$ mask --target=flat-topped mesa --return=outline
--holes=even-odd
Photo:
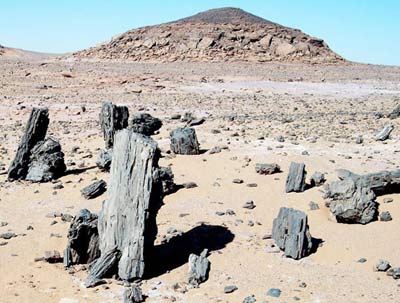
[[[39,142],[44,140],[46,135],[49,123],[49,114],[47,108],[33,108],[26,126],[25,131],[18,148],[15,157],[10,166],[8,172],[8,180],[12,181],[17,180],[25,179],[27,175],[29,167],[32,150]]]
[[[101,256],[96,263],[101,264],[108,260],[115,260],[114,256],[118,256],[117,261],[118,275],[121,279],[130,280],[143,277],[147,259],[152,250],[157,233],[156,216],[162,202],[162,186],[159,179],[158,166],[159,152],[156,142],[150,138],[136,133],[130,129],[125,129],[118,132],[115,137],[110,179],[106,200],[103,205],[99,218],[99,232]],[[103,277],[97,277],[90,273],[88,280],[92,281]],[[95,265],[96,272],[103,272]],[[120,257],[116,252],[120,252]]]
[[[134,29],[115,37],[110,41],[95,47],[80,51],[72,55],[80,58],[121,59],[137,61],[172,62],[178,61],[207,62],[247,61],[256,62],[265,62],[269,61],[311,63],[339,63],[344,62],[343,58],[333,52],[323,40],[312,37],[296,29],[288,28],[235,8],[221,8],[203,12],[193,16],[168,23]]]

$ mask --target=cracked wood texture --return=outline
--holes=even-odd
[[[116,246],[121,255],[118,265],[118,274],[121,279],[130,280],[143,277],[146,258],[153,247],[157,232],[156,215],[161,203],[162,188],[158,175],[158,164],[159,152],[156,142],[150,138],[133,132],[132,130],[125,129],[116,133],[108,192],[108,197],[103,206],[99,218],[99,230],[101,255],[105,254]]]
[[[39,142],[45,139],[48,127],[49,121],[49,114],[47,108],[33,108],[26,126],[25,131],[18,148],[14,159],[9,168],[8,173],[8,178],[10,181],[14,180],[25,179],[28,171],[28,167],[30,162],[30,158],[33,147]]]

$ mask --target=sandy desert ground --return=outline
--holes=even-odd
[[[285,182],[290,161],[304,162],[309,176],[316,171],[326,172],[328,182],[336,179],[335,169],[346,168],[358,174],[400,168],[400,119],[390,120],[385,117],[400,101],[400,68],[353,64],[339,65],[317,65],[234,63],[140,63],[83,61],[50,57],[34,56],[24,59],[0,58],[0,221],[8,223],[0,228],[0,233],[15,232],[18,237],[0,242],[0,302],[75,303],[120,302],[124,288],[123,283],[110,279],[106,285],[87,289],[82,285],[87,273],[82,265],[66,271],[61,264],[50,264],[35,260],[49,250],[63,251],[67,242],[66,236],[69,224],[50,214],[65,213],[74,215],[83,207],[98,213],[106,194],[92,200],[84,200],[79,190],[97,179],[108,180],[109,174],[101,172],[94,166],[98,152],[104,145],[98,121],[101,102],[105,100],[128,106],[131,115],[142,110],[162,119],[164,125],[154,138],[164,153],[160,165],[171,165],[177,183],[196,182],[199,187],[179,191],[166,197],[157,217],[158,229],[157,248],[172,248],[176,263],[172,265],[170,256],[156,262],[165,263],[165,268],[144,280],[141,285],[148,302],[242,302],[245,297],[254,295],[258,302],[400,302],[400,283],[383,273],[373,272],[373,266],[381,259],[387,259],[394,266],[400,266],[400,195],[394,194],[378,197],[379,211],[389,211],[394,219],[389,222],[376,221],[366,225],[339,224],[333,221],[322,197],[322,187],[311,188],[302,193],[285,193]],[[69,173],[54,183],[7,182],[6,169],[13,158],[32,106],[47,106],[50,111],[50,134],[61,141]],[[290,206],[308,213],[311,236],[322,241],[316,252],[300,261],[285,258],[265,236],[271,233],[273,220],[282,206]],[[183,285],[187,278],[188,243],[161,244],[163,236],[176,230],[183,232],[188,240],[195,234],[218,244],[209,257],[211,264],[209,279],[198,288],[185,291]],[[204,153],[197,156],[169,156],[169,131],[184,124],[169,117],[190,112],[207,120],[195,129]],[[267,176],[257,175],[254,164],[259,163],[279,163],[282,173]],[[395,127],[390,140],[383,142],[373,140],[374,134],[389,122]],[[265,295],[270,288],[282,289],[279,299]],[[212,229],[198,228],[201,223],[211,226],[219,226],[223,237]],[[242,207],[247,200],[253,200],[257,207],[249,210]],[[238,290],[230,294],[224,294],[226,285],[236,285]],[[222,147],[222,153],[210,154],[206,151],[216,146]],[[309,201],[318,202],[320,210],[310,210]],[[358,135],[363,135],[364,144],[355,144]],[[235,215],[216,215],[233,209]],[[235,178],[243,179],[244,184],[233,184]],[[382,203],[384,198],[393,198],[393,203]],[[284,142],[277,142],[277,136],[284,136]],[[364,263],[356,262],[361,258],[367,259]]]

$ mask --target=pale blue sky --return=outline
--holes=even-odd
[[[0,0],[0,44],[12,47],[44,52],[62,53],[76,51],[108,40],[113,36],[133,28],[176,20],[208,9],[229,6],[241,8],[264,18],[286,26],[297,28],[308,34],[324,39],[332,49],[347,59],[359,62],[392,65],[400,65],[400,0],[241,0],[234,1],[212,0],[147,0],[143,1],[123,0]]]

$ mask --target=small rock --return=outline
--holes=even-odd
[[[228,285],[230,286],[225,286],[224,289],[224,293],[231,293],[237,290],[238,289],[237,286],[233,285]]]
[[[272,288],[268,290],[267,295],[267,296],[276,297],[276,298],[280,297],[281,293],[281,290],[277,288]]]
[[[380,216],[380,221],[387,222],[387,221],[391,221],[392,219],[392,217],[389,211],[385,211],[381,213]]]
[[[374,266],[374,270],[377,271],[382,272],[386,272],[391,266],[389,262],[385,260],[379,260],[379,262]]]

